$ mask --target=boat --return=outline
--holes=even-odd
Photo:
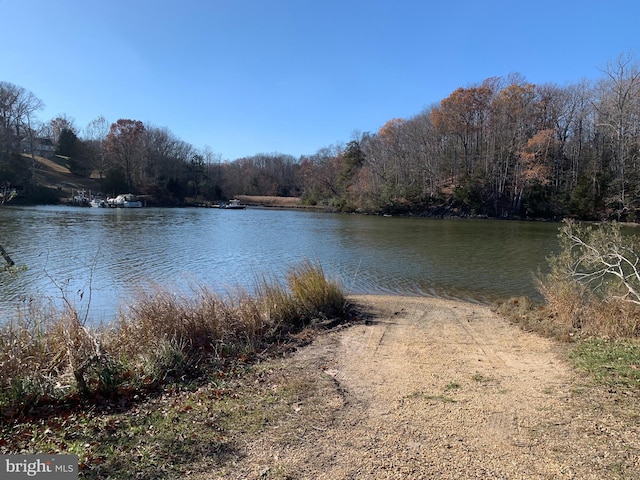
[[[143,206],[142,201],[138,199],[135,195],[129,193],[127,194],[121,194],[113,198],[108,198],[107,201],[108,206],[112,208],[140,208]]]
[[[89,204],[90,203],[90,199],[86,194],[86,190],[77,190],[77,194],[73,196],[73,203],[76,205],[85,206]]]
[[[105,208],[109,206],[106,200],[99,195],[97,195],[93,197],[93,198],[89,203],[91,207],[96,208]]]
[[[235,199],[231,199],[228,203],[220,206],[220,208],[227,209],[245,209],[247,205],[242,205],[239,200]]]

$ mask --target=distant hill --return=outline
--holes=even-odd
[[[79,190],[86,190],[87,194],[90,192],[97,193],[100,191],[100,184],[98,180],[94,178],[81,177],[70,172],[66,160],[59,157],[49,158],[28,154],[22,154],[29,161],[36,160],[35,171],[36,181],[39,186],[44,187],[53,192],[59,197],[61,201],[72,198],[75,193]]]

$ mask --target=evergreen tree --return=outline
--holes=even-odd
[[[77,154],[78,146],[78,138],[72,130],[67,128],[63,128],[60,134],[57,147],[56,146],[55,154],[58,155],[71,158],[75,158]]]

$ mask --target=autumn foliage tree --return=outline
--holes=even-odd
[[[143,144],[142,141],[145,130],[144,124],[140,121],[125,119],[120,119],[111,125],[106,141],[106,148],[113,161],[116,166],[120,166],[124,172],[125,180],[129,188],[135,188],[135,180],[140,177],[142,165]]]
[[[545,129],[538,132],[532,137],[527,140],[527,143],[518,154],[518,160],[515,166],[513,209],[516,212],[520,212],[525,194],[530,187],[534,185],[545,187],[550,184],[552,169],[551,163],[555,149],[555,140],[553,136],[553,131],[549,129]]]
[[[490,115],[489,109],[494,92],[493,79],[488,79],[479,87],[459,88],[441,102],[439,107],[432,109],[431,118],[434,125],[443,136],[453,139],[450,142],[452,146],[451,152],[454,157],[460,157],[463,162],[454,162],[462,167],[464,174],[473,171],[475,162],[483,159],[484,137]]]
[[[104,118],[88,127],[80,143],[87,149],[82,154],[114,189],[128,188],[172,202],[185,203],[197,198],[214,201],[238,195],[300,195],[304,202],[338,210],[354,210],[381,213],[425,213],[437,215],[537,216],[550,217],[573,215],[595,219],[639,220],[640,216],[640,67],[631,55],[623,55],[602,69],[603,77],[596,82],[584,80],[564,86],[531,83],[518,73],[492,78],[453,90],[447,97],[409,118],[391,118],[377,131],[360,134],[351,142],[323,147],[315,153],[297,158],[281,153],[259,154],[233,160],[209,162],[210,157],[177,138],[166,128],[159,128],[134,120],[120,119],[107,130]],[[36,175],[25,175],[21,143],[35,136],[30,117],[39,103],[34,96],[11,84],[0,82],[0,178],[23,184]],[[44,126],[50,139],[71,122],[62,115]]]

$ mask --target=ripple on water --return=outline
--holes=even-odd
[[[111,318],[137,289],[158,285],[187,293],[200,285],[221,293],[241,287],[251,291],[260,277],[283,279],[288,269],[306,259],[320,262],[327,276],[339,280],[347,291],[354,293],[424,295],[484,302],[507,296],[537,294],[533,274],[557,244],[556,225],[518,222],[444,221],[249,209],[235,212],[222,212],[215,209],[138,209],[131,211],[58,207],[0,209],[0,230],[4,233],[3,244],[18,263],[29,268],[15,278],[2,279],[0,308],[11,309],[24,298],[39,295],[60,300],[61,290],[82,307],[90,300],[92,318]]]

